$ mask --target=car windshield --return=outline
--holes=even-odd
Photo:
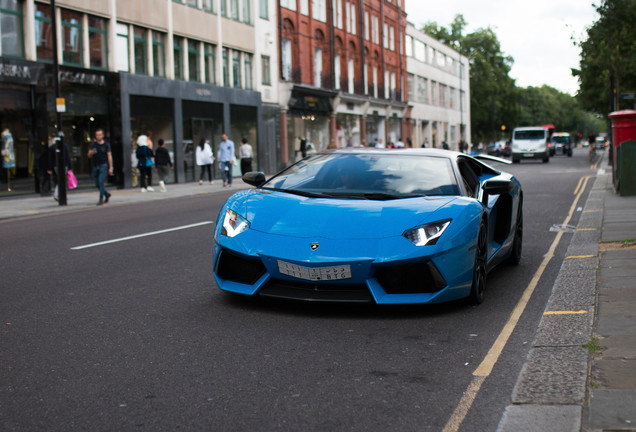
[[[515,131],[514,138],[517,140],[539,140],[545,138],[545,130],[523,130],[521,131]]]
[[[568,144],[570,141],[570,137],[568,136],[554,136],[551,140],[555,143]]]
[[[383,200],[423,196],[460,195],[449,158],[419,155],[395,154],[328,153],[315,155],[297,163],[271,179],[262,186],[263,189],[272,189],[307,196]]]

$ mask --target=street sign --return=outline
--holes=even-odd
[[[622,100],[635,100],[636,98],[636,93],[621,93],[620,98]]]
[[[63,98],[56,98],[56,110],[59,114],[60,113],[66,112],[65,99]]]

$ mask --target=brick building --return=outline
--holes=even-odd
[[[403,119],[407,117],[406,86],[406,58],[404,50],[406,19],[403,0],[281,0],[279,10],[280,84],[279,89],[281,112],[281,162],[285,164],[300,158],[300,140],[305,140],[318,150],[331,146],[342,147],[378,142],[385,145],[402,137],[404,127],[409,128]]]

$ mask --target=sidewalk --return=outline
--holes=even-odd
[[[610,166],[603,161],[587,201],[583,206],[580,221],[572,238],[527,360],[518,378],[512,397],[512,403],[506,408],[499,425],[497,432],[566,432],[636,431],[636,197],[621,197],[613,191]]]
[[[112,206],[195,195],[202,195],[224,191],[245,189],[251,187],[238,178],[234,178],[233,188],[223,188],[223,180],[216,179],[211,186],[207,181],[202,186],[196,182],[180,184],[169,184],[167,192],[160,192],[159,186],[154,186],[154,192],[142,193],[139,188],[125,189],[106,188],[112,195],[108,204],[101,206],[96,206],[99,196],[96,188],[71,191],[67,192],[67,206],[61,206],[54,200],[52,196],[44,197],[34,194],[0,199],[0,220],[12,218],[57,213],[87,209],[98,209]]]

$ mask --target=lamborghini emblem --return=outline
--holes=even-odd
[[[320,247],[320,243],[314,242],[315,243],[311,243],[310,246],[311,250],[314,251]]]

